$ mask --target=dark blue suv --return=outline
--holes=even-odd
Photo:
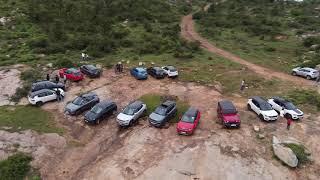
[[[148,78],[148,75],[146,69],[140,67],[136,67],[136,68],[131,69],[130,74],[131,72],[131,75],[135,77],[135,78],[139,80],[143,80]]]

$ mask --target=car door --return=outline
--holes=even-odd
[[[253,98],[252,103],[252,107],[251,107],[253,111],[257,113],[258,115],[260,110],[259,107],[259,105]]]
[[[301,68],[301,70],[300,68],[297,72],[297,75],[302,76],[303,76],[304,71],[305,70]]]
[[[57,99],[57,96],[55,92],[53,91],[47,91],[46,95],[47,94],[46,98],[47,100],[48,101],[52,101]]]
[[[137,113],[135,119],[138,119],[143,113],[143,105],[141,104],[137,110]]]
[[[282,110],[282,103],[277,100],[273,100],[273,102],[272,107],[279,112]]]

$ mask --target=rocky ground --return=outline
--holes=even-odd
[[[41,173],[43,179],[190,179],[298,179],[317,179],[320,175],[320,158],[315,155],[320,149],[319,135],[320,129],[319,125],[320,119],[315,115],[307,115],[305,119],[300,122],[295,122],[291,130],[287,132],[284,118],[272,123],[261,122],[254,113],[246,111],[246,100],[238,95],[231,97],[224,97],[214,88],[202,86],[191,83],[184,83],[171,79],[157,80],[150,78],[146,81],[138,81],[127,75],[114,75],[113,71],[105,71],[101,78],[93,80],[87,79],[82,82],[69,84],[65,101],[59,103],[55,102],[46,104],[42,108],[55,114],[56,121],[67,130],[64,136],[67,145],[57,136],[54,141],[59,140],[55,148],[48,148],[46,140],[37,142],[35,151],[43,146],[49,149],[48,156],[33,155],[40,158],[32,163]],[[186,137],[176,135],[175,124],[171,124],[162,129],[151,128],[145,118],[140,120],[138,124],[129,128],[119,128],[114,116],[103,122],[98,126],[90,126],[83,123],[83,116],[70,117],[63,114],[64,105],[78,94],[86,91],[95,91],[101,99],[112,99],[119,105],[119,110],[129,102],[145,94],[153,93],[176,96],[201,110],[202,114],[199,127],[193,136]],[[312,163],[297,169],[290,169],[274,158],[272,150],[272,139],[273,135],[283,139],[290,137],[298,140],[304,143],[314,155]],[[226,98],[233,100],[240,111],[242,122],[241,128],[231,130],[222,128],[216,121],[216,105],[218,101]],[[0,142],[10,142],[11,138],[1,138]],[[253,126],[259,126],[259,132],[254,131]],[[42,137],[47,135],[35,135],[37,140]]]

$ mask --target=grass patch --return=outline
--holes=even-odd
[[[64,129],[56,127],[55,124],[52,114],[41,109],[36,107],[28,106],[2,106],[4,107],[0,107],[0,126],[4,126],[11,127],[13,131],[18,131],[30,129],[34,130],[40,133],[57,133],[62,134]]]
[[[302,145],[295,144],[291,143],[287,144],[285,144],[285,146],[291,149],[297,157],[299,161],[299,165],[305,164],[305,163],[309,162],[308,154],[305,151],[305,147]]]
[[[320,109],[320,94],[317,92],[313,90],[307,90],[297,89],[295,90],[289,91],[285,98],[287,98],[293,102],[298,105],[304,105],[302,106],[306,108],[309,109],[311,108],[314,111],[319,111]]]
[[[0,162],[0,179],[7,180],[24,180],[27,174],[30,170],[31,168],[29,163],[30,163],[32,159],[30,156],[20,153],[14,155],[9,157],[8,159],[1,161]]]
[[[146,103],[148,110],[147,108],[147,113],[150,114],[163,102],[167,100],[172,100],[176,101],[178,111],[175,117],[168,122],[173,123],[175,123],[179,121],[179,117],[189,108],[189,105],[185,102],[178,99],[177,97],[173,96],[164,96],[156,94],[147,94],[140,97],[140,100]]]

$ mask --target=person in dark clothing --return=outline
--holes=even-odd
[[[56,74],[55,79],[56,83],[59,83],[59,76],[57,75]]]
[[[61,93],[59,89],[57,89],[56,92],[57,97],[57,101],[61,101],[62,97],[61,98]]]
[[[48,72],[46,75],[46,80],[49,81],[50,81],[50,76]]]
[[[120,68],[119,66],[120,72],[121,74],[123,71],[123,64],[121,63],[119,64]]]

